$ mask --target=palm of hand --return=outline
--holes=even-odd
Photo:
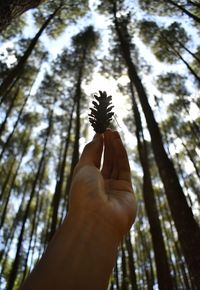
[[[118,133],[107,130],[104,137],[105,149],[103,167],[101,171],[99,170],[103,144],[102,138],[100,136],[86,146],[74,174],[71,193],[71,206],[77,210],[75,211],[85,211],[97,215],[107,223],[122,236],[129,230],[136,216],[136,205],[131,182],[130,170],[127,155]]]

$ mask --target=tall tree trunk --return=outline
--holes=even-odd
[[[27,222],[29,212],[32,201],[35,194],[37,185],[40,178],[41,173],[46,154],[47,144],[52,130],[53,118],[53,109],[51,109],[49,115],[49,122],[45,139],[42,153],[37,172],[35,177],[33,181],[31,192],[29,198],[23,218],[22,224],[20,232],[18,239],[17,247],[14,261],[11,270],[9,277],[7,286],[7,290],[12,290],[14,285],[17,274],[19,261],[20,257],[20,254],[23,242],[23,238],[25,229],[26,222]]]
[[[136,67],[131,58],[130,48],[126,38],[125,33],[121,31],[120,26],[118,22],[116,4],[117,3],[113,2],[113,11],[115,27],[121,47],[122,55],[125,61],[128,71],[129,78],[136,89],[146,120],[148,129],[150,133],[152,146],[155,158],[168,200],[171,212],[176,226],[180,241],[189,269],[191,277],[197,285],[200,285],[200,253],[199,249],[200,241],[200,231],[197,223],[194,218],[191,208],[188,206],[187,201],[180,184],[173,163],[168,157],[164,147],[160,130],[156,121],[152,110],[149,104],[147,95],[140,79],[137,73]]]
[[[55,10],[47,19],[39,30],[35,36],[32,40],[30,44],[24,54],[20,59],[17,65],[13,68],[0,86],[0,95],[2,98],[1,103],[2,101],[3,103],[5,94],[9,88],[15,80],[18,77],[22,74],[24,66],[25,65],[27,60],[30,56],[38,41],[40,37],[51,21],[55,16],[57,13],[61,8],[61,6],[55,9]]]
[[[51,224],[51,228],[49,238],[50,240],[54,234],[56,230],[57,225],[58,213],[59,205],[62,194],[63,185],[65,173],[66,161],[67,155],[70,139],[71,134],[72,122],[75,105],[75,99],[74,101],[69,118],[69,122],[67,132],[67,137],[65,143],[64,152],[61,165],[60,173],[56,186],[55,190],[52,204],[53,210],[52,220]]]
[[[177,261],[177,257],[181,263],[184,267],[185,271],[184,272],[185,274],[188,269],[187,270],[185,259],[183,253],[180,248],[179,244],[180,244],[178,240],[177,239],[175,231],[174,224],[172,221],[166,202],[167,201],[163,201],[162,194],[162,193],[157,195],[157,201],[159,205],[159,207],[163,209],[163,214],[164,220],[168,222],[170,226],[169,228],[165,227],[163,227],[163,231],[165,238],[167,247],[169,254],[170,259],[170,263],[172,267],[175,279],[174,280],[174,284],[178,290],[179,288],[179,284],[178,279],[180,278],[177,269],[178,268],[180,263],[175,262],[171,259],[174,255]],[[187,287],[187,282],[184,289],[189,289],[193,290],[197,289],[195,288],[191,285],[191,281],[188,280],[190,285],[191,286]],[[174,243],[175,246],[172,250],[171,244],[171,240],[173,244]]]
[[[192,52],[181,42],[177,39],[176,41],[183,47],[185,51],[187,51],[200,65],[200,58],[198,58],[196,54]]]
[[[35,213],[31,222],[31,229],[29,243],[28,249],[26,252],[26,257],[23,264],[24,264],[23,273],[21,281],[21,285],[28,273],[27,269],[28,267],[28,259],[29,259],[32,246],[32,241],[34,236],[35,240],[34,238],[34,246],[32,250],[32,258],[30,262],[30,266],[29,269],[33,266],[33,262],[34,250],[36,245],[37,237],[37,225],[39,225],[41,210],[42,210],[42,206],[43,196],[40,196],[40,190],[42,187],[42,183],[46,166],[44,164],[40,178],[39,184],[39,188],[37,194],[36,200],[36,204],[34,210]],[[34,235],[35,232],[35,237]]]
[[[29,141],[28,139],[27,143],[24,148],[19,161],[15,172],[12,178],[12,179],[9,190],[7,196],[4,206],[1,218],[0,225],[0,230],[3,227],[4,221],[6,217],[7,210],[8,204],[10,200],[11,195],[13,187],[15,183],[16,179],[17,176],[23,159],[26,152],[27,152],[28,144],[29,146]]]
[[[10,143],[10,141],[12,138],[21,118],[22,114],[27,103],[31,94],[32,89],[34,85],[40,70],[42,64],[43,58],[44,57],[42,57],[38,72],[37,76],[36,77],[32,83],[32,84],[29,91],[26,96],[24,100],[20,110],[19,111],[18,116],[13,126],[13,128],[9,135],[8,136],[4,144],[3,145],[2,150],[0,154],[0,162],[2,158],[4,153],[5,152],[7,148]]]
[[[200,180],[200,174],[199,169],[190,151],[187,147],[185,143],[183,141],[181,135],[180,137],[180,133],[176,129],[175,127],[175,132],[178,138],[181,142],[181,143],[187,154],[189,159],[191,162],[195,170],[196,174]]]
[[[28,97],[30,96],[27,96],[20,110],[17,118],[15,122],[12,130],[8,136],[4,144],[3,145],[2,152],[1,150],[0,157],[0,162],[2,158],[4,154],[4,153],[8,147],[9,143],[10,145],[10,140],[12,139],[12,135],[13,136],[19,122],[21,118],[21,116],[23,112],[25,106],[28,100]]]
[[[0,32],[1,32],[8,27],[7,26],[12,22],[12,20],[18,17],[25,12],[30,9],[35,8],[43,2],[46,0],[5,0],[0,0]]]
[[[14,165],[15,165],[16,161],[15,157],[14,157],[11,163],[11,165],[8,171],[9,172],[6,172],[6,176],[5,180],[2,185],[0,195],[0,202],[1,200],[4,196],[6,189],[8,185],[8,183],[11,177]],[[2,176],[4,172],[3,171],[1,175],[0,173],[0,177],[2,177]]]
[[[79,149],[80,129],[80,109],[81,91],[81,87],[83,71],[86,53],[86,50],[83,58],[81,66],[79,71],[78,78],[76,86],[75,97],[74,95],[76,106],[76,111],[75,130],[75,138],[73,152],[71,164],[70,168],[70,172],[68,178],[65,190],[65,195],[67,203],[67,209],[68,207],[68,197],[70,189],[73,173],[73,171],[79,159]]]
[[[8,119],[9,118],[12,111],[14,107],[14,105],[19,93],[19,87],[18,87],[14,95],[11,100],[10,105],[9,103],[9,108],[7,109],[5,117],[3,121],[0,126],[0,137],[1,137],[5,129]]]
[[[127,277],[128,279],[127,271],[127,267],[126,258],[125,251],[123,243],[121,245],[121,261],[122,275],[122,279],[121,290],[128,290],[128,284]]]
[[[136,133],[138,148],[139,156],[143,172],[143,196],[146,210],[149,222],[155,256],[156,267],[159,287],[160,290],[164,290],[173,289],[173,286],[170,273],[170,268],[168,262],[167,254],[165,248],[164,240],[163,238],[162,231],[159,219],[159,215],[157,210],[153,187],[152,184],[150,171],[149,167],[148,154],[146,142],[144,138],[142,124],[139,111],[136,103],[134,94],[132,86],[131,86],[133,109],[136,128]]]
[[[79,147],[80,129],[80,99],[78,102],[78,99],[76,104],[76,108],[75,133],[75,139],[73,147],[72,162],[71,160],[70,172],[68,177],[66,186],[65,191],[66,200],[67,204],[67,209],[69,205],[68,202],[69,192],[70,190],[72,179],[74,169],[79,159]]]
[[[200,3],[199,3],[189,0],[186,1],[193,6],[198,7],[196,8],[200,8]]]
[[[140,257],[142,260],[142,264],[141,264],[143,275],[142,274],[142,279],[143,283],[142,284],[143,288],[149,289],[153,289],[153,285],[155,284],[154,277],[153,269],[152,260],[150,253],[150,248],[146,242],[146,238],[142,231],[141,230],[143,222],[141,218],[140,220],[140,225],[141,226],[137,227],[137,232],[139,237],[140,251]],[[145,287],[144,288],[145,282],[147,287]]]
[[[171,43],[168,38],[167,39],[163,33],[162,32],[162,36],[166,42],[171,48],[173,50],[174,54],[176,54],[186,66],[188,69],[198,82],[199,84],[200,82],[200,78],[194,70],[182,56],[176,48],[175,50],[175,48]]]
[[[182,11],[184,13],[197,22],[200,23],[200,18],[192,13],[186,9],[181,5],[171,0],[167,0],[167,2],[171,4]]]
[[[118,266],[117,261],[114,269],[114,274],[116,289],[119,290],[120,289],[119,284],[119,273]]]
[[[188,273],[187,275],[183,259],[182,258],[182,254],[181,254],[179,245],[177,241],[175,241],[175,246],[178,258],[179,258],[179,262],[183,278],[185,288],[188,289],[192,288],[192,290],[194,289],[192,285],[190,285],[190,282],[188,278]]]
[[[10,227],[10,229],[5,238],[3,242],[4,251],[0,251],[0,256],[1,270],[0,277],[2,276],[3,270],[4,272],[4,267],[3,265],[5,261],[8,258],[6,258],[9,252],[10,246],[14,237],[14,235],[16,228],[18,225],[21,213],[24,206],[24,203],[26,195],[24,193],[26,192],[26,188],[22,193],[22,197],[19,208],[18,209],[17,214],[13,222]],[[22,190],[20,187],[20,191],[19,196]],[[3,261],[4,255],[5,257],[4,262]],[[1,282],[1,277],[0,279]]]
[[[133,255],[133,250],[131,241],[131,237],[130,233],[128,233],[125,239],[126,246],[128,254],[129,271],[129,273],[131,285],[132,290],[138,290],[136,274],[136,270],[135,263]]]

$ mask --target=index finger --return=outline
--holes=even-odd
[[[84,166],[85,165],[92,165],[98,168],[100,168],[101,159],[103,148],[103,136],[100,134],[96,134],[91,142],[89,143],[85,146],[80,158],[80,159],[75,168],[74,173],[75,174],[79,168]]]
[[[118,179],[127,181],[131,183],[131,175],[129,162],[127,153],[125,148],[123,144],[120,136],[118,132],[116,131],[114,132],[113,133],[113,146],[117,160],[118,170]]]

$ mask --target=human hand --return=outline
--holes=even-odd
[[[70,201],[69,214],[77,216],[81,218],[81,216],[87,214],[89,218],[96,218],[98,222],[103,223],[105,227],[109,227],[112,234],[116,235],[119,240],[126,234],[135,220],[136,212],[136,203],[132,187],[130,169],[127,154],[118,132],[114,132],[109,129],[103,134],[105,135],[96,134],[92,142],[86,145],[78,163],[75,168],[72,183],[70,194]],[[101,160],[103,149],[103,144],[105,149],[102,170],[100,171]]]

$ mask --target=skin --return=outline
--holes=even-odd
[[[70,194],[70,203],[68,215],[48,246],[47,250],[23,286],[22,290],[82,290],[103,290],[107,289],[109,278],[116,260],[118,246],[123,237],[129,230],[135,220],[136,212],[136,204],[131,182],[130,169],[127,154],[118,132],[107,129],[104,135],[96,134],[92,142],[86,145],[74,172]],[[101,172],[100,167],[103,149],[104,148],[103,164]]]

